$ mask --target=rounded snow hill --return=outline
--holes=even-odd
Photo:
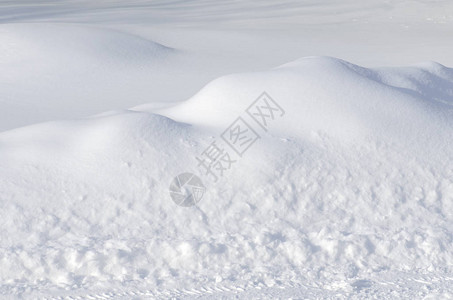
[[[446,146],[438,151],[450,151],[453,100],[453,70],[434,62],[425,63],[410,67],[369,69],[358,66],[339,59],[327,57],[307,57],[264,72],[237,74],[222,77],[213,81],[194,96],[180,105],[156,111],[178,121],[219,128],[225,128],[237,117],[245,112],[258,96],[265,92],[285,110],[285,116],[272,127],[278,133],[306,138],[312,133],[329,135],[339,141],[344,142],[372,137],[425,148],[431,145],[435,147]],[[279,111],[273,110],[277,116]],[[264,108],[264,113],[270,112]]]
[[[124,60],[129,60],[135,63],[152,58],[159,59],[175,50],[155,42],[134,35],[113,30],[81,25],[55,24],[22,24],[2,24],[0,28],[2,44],[0,50],[2,54],[1,62],[5,64],[17,63],[23,60],[30,61],[44,61],[58,65],[62,62],[75,61],[67,67],[74,68],[83,67],[83,61],[88,59],[92,63],[99,61],[111,61],[108,63],[124,63]]]
[[[168,82],[173,80],[175,70],[180,70],[181,52],[138,36],[109,29],[81,25],[59,24],[0,24],[0,94],[3,104],[0,114],[0,131],[49,120],[82,117],[110,109],[119,109],[146,102],[160,95]]]
[[[86,291],[117,292],[118,285],[133,295],[167,295],[184,296],[212,291],[240,289],[268,288],[330,290],[346,298],[377,294],[387,297],[405,295],[404,285],[410,284],[416,295],[439,295],[450,285],[445,278],[451,277],[453,214],[452,124],[453,82],[452,70],[436,63],[426,63],[410,67],[367,69],[335,58],[309,57],[263,72],[230,75],[215,80],[190,99],[178,105],[164,108],[159,104],[146,110],[145,106],[125,111],[113,111],[80,120],[50,122],[0,133],[0,217],[3,229],[0,233],[0,281],[2,294],[34,296],[51,288],[58,295],[85,295]],[[187,171],[198,175],[206,187],[205,197],[194,207],[179,207],[171,200],[168,189],[174,177]],[[199,163],[213,142],[230,154],[231,164],[216,180]],[[239,156],[230,146],[243,150],[231,139],[239,116],[259,138]],[[281,110],[269,110],[263,103],[259,106],[268,123],[263,128],[258,123],[261,117],[245,112],[265,90],[267,103]],[[424,284],[413,286],[413,280],[438,281],[428,289]]]

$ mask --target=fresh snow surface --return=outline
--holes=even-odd
[[[326,56],[337,57],[365,66],[393,66],[410,65],[425,61],[436,61],[449,66],[453,65],[452,51],[453,0],[393,0],[389,1],[375,0],[260,0],[223,1],[211,0],[114,0],[92,1],[51,0],[17,1],[0,0],[0,104],[0,131],[45,121],[78,118],[110,110],[123,109],[147,103],[185,101],[211,81],[226,74],[266,70],[306,56]]]
[[[444,88],[453,85],[453,71],[434,62],[406,68],[367,69],[333,58],[313,57],[302,59],[265,72],[230,75],[215,80],[186,102],[166,109],[116,111],[79,120],[50,122],[9,131],[0,135],[2,249],[1,291],[8,293],[65,289],[109,291],[111,287],[145,285],[147,290],[162,289],[182,292],[192,289],[202,294],[204,287],[235,289],[241,284],[284,287],[307,286],[309,290],[320,288],[347,296],[387,289],[404,296],[404,288],[384,277],[391,272],[424,278],[427,283],[418,289],[421,296],[429,295],[432,275],[442,282],[434,293],[447,293],[452,261],[453,161],[452,139],[453,131],[453,91]],[[262,138],[216,183],[199,171],[196,158],[265,88],[286,112]],[[197,207],[179,208],[169,199],[168,186],[174,176],[185,171],[199,172],[207,187],[207,194]]]
[[[449,299],[453,298],[453,68],[453,43],[448,40],[453,22],[453,5],[448,1],[288,1],[150,1],[111,1],[50,1],[0,1],[0,298],[53,299],[276,299],[324,298],[339,299]],[[216,181],[200,167],[198,159],[213,142],[228,150],[222,134],[240,116],[260,137],[242,156],[230,151],[234,164]],[[197,206],[179,207],[171,200],[168,188],[174,177],[187,171],[198,175],[207,189]],[[282,108],[264,130],[245,111],[264,91]]]

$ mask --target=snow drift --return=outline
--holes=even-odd
[[[452,271],[453,154],[451,145],[453,130],[453,70],[433,62],[408,67],[368,69],[334,58],[310,56],[267,71],[229,75],[213,81],[190,99],[173,107],[149,109],[137,108],[125,111],[114,111],[84,119],[45,123],[0,133],[0,218],[2,224],[0,253],[2,292],[27,292],[26,286],[102,290],[123,285],[138,288],[145,282],[148,288],[174,289],[207,287],[217,284],[226,286],[259,285],[266,287],[302,284],[347,293],[365,286],[384,287],[386,273],[425,274],[438,278]],[[265,90],[287,113],[274,122],[268,132],[259,131],[261,138],[216,183],[198,167],[196,157],[232,123]],[[207,187],[206,195],[196,207],[186,208],[176,206],[169,197],[168,186],[175,175],[187,171],[198,174]]]
[[[149,87],[149,82],[166,87],[169,78],[175,78],[174,71],[186,68],[180,61],[182,52],[138,36],[110,29],[94,28],[90,26],[43,24],[0,24],[0,64],[1,68],[0,79],[1,86],[0,95],[3,105],[0,114],[0,131],[40,122],[59,119],[76,118],[94,114],[110,109],[120,109],[135,104],[148,102],[162,94],[161,90]]]

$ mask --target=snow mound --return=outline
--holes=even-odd
[[[43,64],[50,64],[53,68],[64,66],[75,67],[86,67],[68,63],[72,61],[81,61],[88,60],[92,63],[98,64],[107,63],[117,63],[122,64],[126,59],[135,63],[152,58],[164,57],[175,50],[160,44],[134,35],[113,30],[80,25],[42,24],[19,24],[1,24],[0,29],[1,42],[0,55],[2,64],[13,64],[23,60],[31,62],[39,61]]]
[[[160,82],[159,73],[165,65],[170,71],[179,51],[134,35],[113,30],[80,25],[44,24],[1,24],[0,29],[0,85],[1,83],[0,96],[4,105],[0,115],[0,130],[10,129],[29,124],[62,118],[82,117],[110,109],[118,109],[141,103],[148,102],[153,93],[149,86],[149,81]]]
[[[223,286],[227,292],[231,287],[322,287],[349,296],[370,289],[388,289],[388,274],[408,274],[407,278],[444,278],[447,272],[451,278],[453,230],[452,108],[453,70],[433,62],[410,67],[367,69],[335,58],[309,57],[267,71],[226,76],[213,81],[189,100],[173,107],[114,111],[84,119],[46,123],[0,133],[0,219],[2,223],[0,257],[1,292],[28,295],[28,288],[36,287],[35,291],[53,289],[64,294],[64,289],[105,291],[120,287],[137,291],[153,290],[198,291]],[[236,162],[216,181],[199,166],[197,159],[214,140],[221,144],[220,134],[239,116],[253,126],[261,138],[240,157],[231,153]],[[196,207],[177,207],[170,198],[168,187],[175,176],[185,172],[197,173],[207,188],[205,196]],[[264,90],[284,109],[285,114],[274,119],[266,132],[244,112]],[[423,289],[424,296],[429,295],[429,289]]]
[[[334,58],[324,57],[309,57],[295,61],[265,72],[237,74],[222,77],[212,82],[185,103],[159,112],[174,119],[195,124],[225,128],[242,112],[246,109],[261,92],[265,91],[283,107],[289,108],[283,121],[275,125],[275,130],[295,136],[303,137],[315,132],[325,133],[341,141],[361,138],[376,137],[383,139],[392,139],[400,143],[419,143],[421,139],[427,141],[426,148],[431,144],[437,146],[451,136],[451,132],[443,130],[452,126],[451,110],[453,103],[453,70],[436,63],[426,63],[411,67],[368,69]]]

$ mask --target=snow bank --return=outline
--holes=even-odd
[[[114,111],[84,119],[46,123],[0,133],[0,219],[2,223],[0,254],[2,293],[25,292],[30,285],[38,288],[105,289],[145,285],[150,289],[200,288],[214,285],[237,286],[245,282],[268,287],[303,284],[349,293],[367,286],[385,286],[384,275],[393,272],[417,274],[445,274],[452,266],[453,156],[451,144],[453,131],[453,70],[436,63],[427,63],[409,67],[366,69],[335,58],[310,57],[301,59],[268,71],[229,75],[213,81],[189,100],[173,107]],[[245,110],[265,90],[285,111],[284,115],[275,119],[267,132],[255,126],[261,137],[242,157],[234,156],[237,161],[216,183],[198,167],[196,158],[239,116],[247,117]],[[184,172],[198,173],[208,190],[198,206],[187,208],[176,206],[170,199],[168,187],[174,176]]]

